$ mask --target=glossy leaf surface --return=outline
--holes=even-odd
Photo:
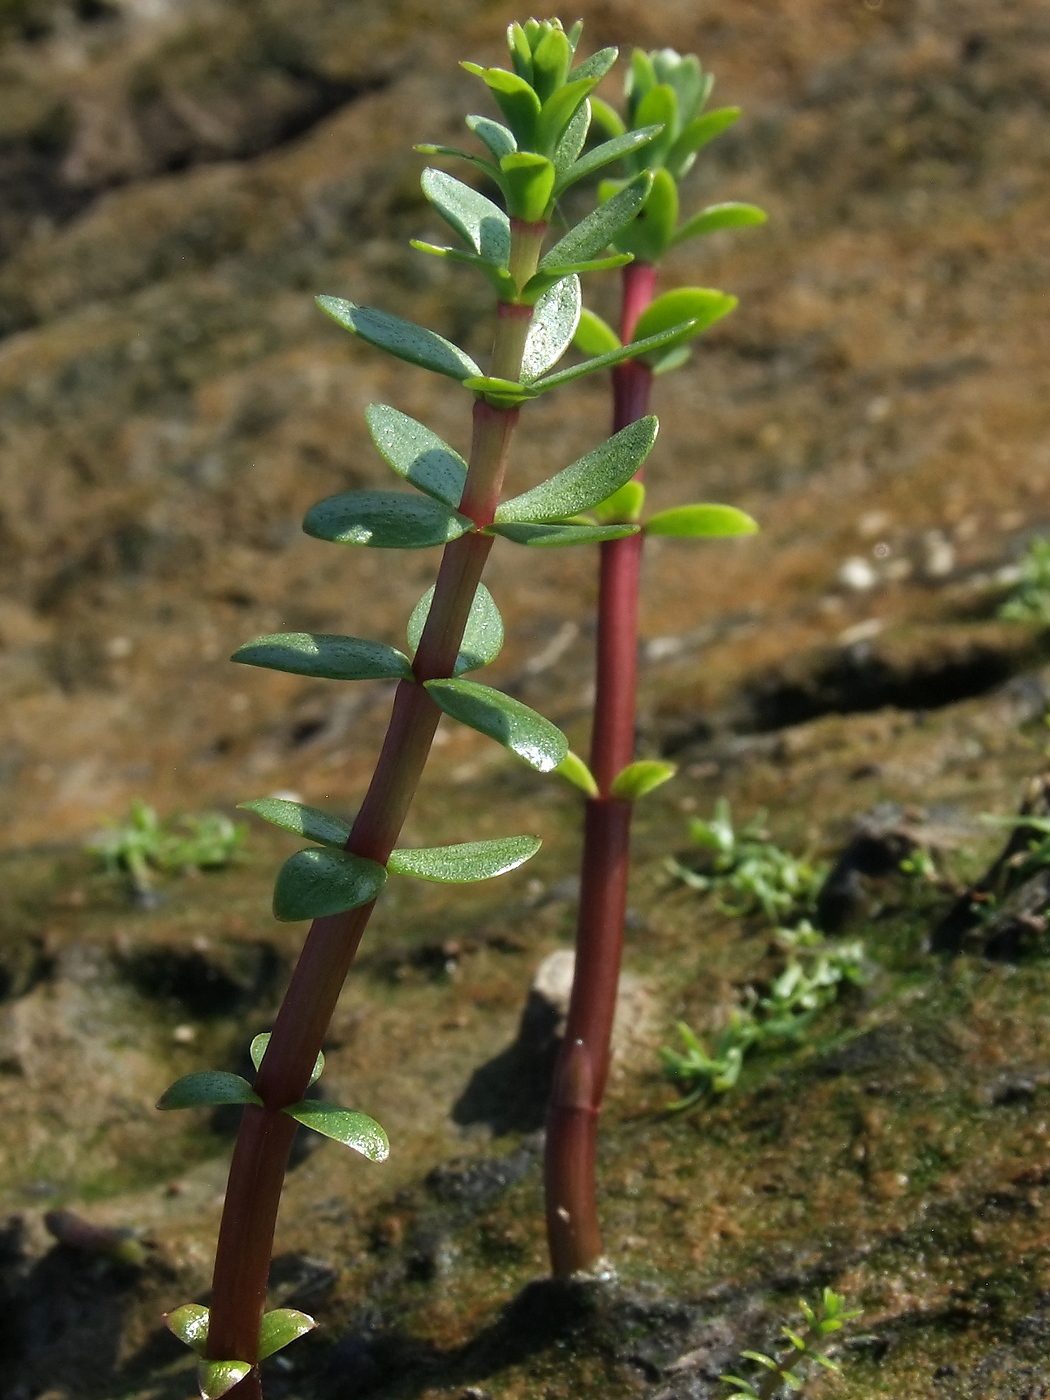
[[[504,626],[499,610],[486,586],[479,582],[471,608],[454,670],[456,675],[490,664],[498,656],[504,641]],[[411,613],[407,627],[408,644],[413,653],[418,647],[433,600],[435,589],[432,585]]]
[[[511,241],[510,224],[506,213],[484,195],[451,175],[436,169],[427,169],[422,173],[421,186],[426,197],[445,220],[468,243],[475,253],[504,267],[510,256]]]
[[[606,499],[634,475],[647,457],[655,441],[658,425],[656,418],[650,415],[628,426],[549,480],[499,506],[495,518],[498,524],[514,522],[553,522],[578,513]]]
[[[236,662],[311,677],[341,680],[406,678],[412,675],[408,659],[399,651],[383,644],[362,639],[329,634],[281,633],[261,637],[239,648],[230,659]]]
[[[389,1143],[385,1132],[380,1124],[366,1114],[341,1108],[326,1101],[305,1099],[282,1110],[286,1114],[310,1129],[352,1148],[374,1162],[384,1161],[389,1154]]]
[[[618,774],[611,787],[612,796],[629,801],[635,801],[661,785],[673,777],[677,770],[673,765],[654,760],[641,760],[628,765]]]
[[[321,500],[308,511],[303,523],[304,533],[330,542],[378,548],[413,549],[446,544],[474,527],[471,521],[438,501],[401,492],[360,490],[346,492]]]
[[[164,1320],[167,1327],[175,1336],[199,1355],[203,1355],[207,1341],[210,1313],[208,1306],[195,1303],[188,1303],[177,1308],[165,1316]]]
[[[714,504],[691,504],[668,509],[651,517],[645,524],[646,534],[682,538],[718,538],[754,534],[759,526],[750,516],[733,507]]]
[[[468,469],[463,457],[423,424],[394,408],[384,404],[371,404],[366,410],[366,419],[372,439],[382,456],[395,472],[421,491],[455,509],[459,505]]]
[[[295,835],[338,849],[343,849],[350,834],[350,826],[341,820],[322,811],[295,801],[273,797],[238,803],[238,809],[251,811],[272,824]]]
[[[344,299],[328,296],[321,296],[316,299],[319,306],[335,321],[369,343],[407,362],[460,381],[480,373],[479,367],[466,353],[434,332],[379,309],[360,306]]]
[[[518,836],[491,840],[456,844],[443,847],[395,850],[387,863],[389,872],[441,883],[467,883],[485,880],[513,870],[535,855],[542,843],[538,837]]]
[[[646,201],[653,178],[646,173],[635,179],[611,199],[602,204],[562,238],[541,260],[539,266],[541,270],[594,258],[601,254],[613,241],[617,234],[635,218]]]
[[[258,1350],[258,1360],[263,1360],[315,1328],[317,1324],[313,1318],[299,1310],[288,1308],[280,1308],[265,1313],[261,1322]]]
[[[588,766],[580,756],[570,751],[554,771],[590,798],[599,795],[599,788]]]
[[[235,1360],[201,1360],[197,1367],[198,1384],[202,1400],[217,1400],[246,1378],[253,1368],[251,1363]]]
[[[258,1072],[271,1037],[271,1033],[265,1032],[255,1036],[250,1044],[249,1051],[250,1057],[255,1068]],[[309,1082],[311,1085],[319,1079],[325,1067],[325,1055],[319,1051]]]
[[[761,225],[767,221],[767,215],[760,207],[751,204],[736,202],[727,202],[706,208],[683,223],[676,232],[672,240],[674,246],[691,238],[706,235],[720,230]]]
[[[501,692],[475,682],[454,679],[426,681],[426,689],[444,713],[502,744],[540,772],[550,772],[562,761],[568,751],[567,742],[558,728],[527,706]]]
[[[538,299],[535,306],[524,349],[521,368],[521,378],[526,384],[543,374],[554,366],[572,343],[580,317],[582,304],[579,278],[573,274],[558,282]]]
[[[261,1103],[248,1081],[238,1075],[223,1071],[201,1071],[180,1078],[166,1090],[157,1103],[157,1109],[170,1110],[226,1104],[257,1104]]]
[[[293,855],[279,870],[274,890],[273,913],[278,920],[290,922],[321,917],[357,908],[375,899],[386,879],[386,869],[377,863],[349,853],[328,848],[307,848]]]
[[[533,547],[558,547],[602,542],[627,536],[638,532],[639,527],[632,523],[620,523],[608,525],[599,525],[552,522],[542,523],[520,522],[516,523],[499,524],[489,527],[489,531],[515,543]]]

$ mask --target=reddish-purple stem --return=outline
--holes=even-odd
[[[586,804],[574,979],[564,1039],[556,1069],[548,1118],[545,1169],[547,1229],[552,1271],[561,1278],[588,1268],[602,1255],[595,1172],[597,1122],[607,1080],[622,953],[628,875],[631,804],[610,794],[615,777],[633,760],[637,680],[638,604],[643,537],[641,533],[601,544],[596,656],[596,690],[590,766],[599,790]],[[631,360],[613,370],[614,430],[619,430],[648,413],[652,374],[647,365]],[[634,262],[624,268],[620,336],[625,344],[632,338],[636,322],[655,294],[656,268]]]

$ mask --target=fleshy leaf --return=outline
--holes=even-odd
[[[666,166],[676,179],[680,178],[690,166],[697,152],[731,125],[737,121],[741,114],[741,109],[737,107],[725,107],[700,115],[688,123],[676,139],[666,158]]]
[[[217,1400],[242,1381],[253,1369],[252,1363],[236,1360],[200,1360],[197,1370],[199,1390],[203,1400]]]
[[[465,151],[459,148],[430,143],[422,143],[414,146],[413,150],[426,155],[436,155],[465,160],[481,169],[492,178],[498,180],[499,176],[498,167],[490,161],[473,153]]]
[[[551,522],[542,523],[520,522],[494,525],[488,531],[503,537],[514,543],[535,547],[558,547],[592,543],[600,543],[638,533],[639,527],[632,523],[619,523],[608,525],[600,525]]]
[[[401,492],[360,490],[341,493],[318,502],[308,511],[302,527],[308,535],[331,542],[377,548],[414,549],[446,544],[473,528],[473,522],[438,501]]]
[[[658,513],[645,522],[646,534],[684,538],[713,538],[737,536],[756,533],[758,525],[750,516],[733,507],[714,504],[692,504],[672,508]]]
[[[452,679],[427,681],[426,688],[443,712],[502,744],[540,772],[548,772],[557,767],[568,751],[567,742],[559,729],[529,707],[503,693],[476,682]]]
[[[537,147],[544,152],[553,155],[563,135],[580,108],[599,80],[593,76],[578,76],[574,74],[572,79],[557,89],[543,104],[537,126]],[[585,65],[581,65],[578,74]]]
[[[593,509],[598,520],[603,523],[639,520],[646,496],[645,486],[641,482],[632,480],[628,482],[604,501],[597,504]]]
[[[670,246],[677,226],[679,203],[677,184],[665,168],[654,171],[652,186],[638,217],[624,227],[616,237],[615,245],[619,250],[633,253],[637,258],[650,263],[657,263]],[[599,198],[607,187],[604,182],[599,188]]]
[[[647,362],[650,366],[654,375],[661,375],[681,367],[691,359],[692,351],[688,345],[680,345],[663,352],[658,353],[648,358]]]
[[[467,883],[485,880],[513,870],[535,855],[542,843],[538,837],[518,836],[491,840],[456,844],[442,847],[394,850],[386,866],[389,872],[441,883]]]
[[[203,1304],[189,1303],[175,1309],[164,1317],[165,1325],[183,1343],[202,1356],[206,1347],[210,1314],[209,1308]]]
[[[341,1108],[326,1101],[306,1099],[281,1110],[310,1129],[352,1148],[374,1162],[384,1161],[389,1154],[389,1144],[386,1133],[380,1125],[366,1114]]]
[[[295,801],[273,797],[238,803],[238,809],[251,811],[272,824],[288,832],[336,849],[343,849],[350,834],[351,826],[341,820],[317,809]]]
[[[480,373],[479,367],[466,353],[436,333],[394,315],[375,308],[364,307],[343,299],[329,296],[319,296],[316,302],[333,320],[369,343],[405,361],[460,381]]]
[[[166,1090],[157,1103],[157,1109],[169,1110],[225,1104],[257,1104],[261,1103],[248,1081],[236,1074],[222,1071],[201,1071],[180,1078]]]
[[[474,63],[462,63],[463,67],[481,78],[493,93],[508,126],[514,135],[519,148],[530,149],[536,145],[536,134],[541,105],[538,97],[529,84],[516,74],[503,69],[495,68],[484,69]]]
[[[591,121],[591,110],[589,101],[584,101],[571,119],[558,142],[553,159],[559,177],[555,186],[555,194],[565,187],[563,183],[564,172],[573,166],[585,145]]]
[[[466,124],[479,138],[497,160],[517,150],[517,144],[512,132],[505,126],[487,117],[479,115],[471,115],[466,118]]]
[[[411,667],[407,657],[394,648],[373,641],[330,634],[283,633],[264,636],[242,646],[230,658],[236,662],[310,677],[343,680],[407,678],[411,676]]]
[[[386,869],[377,863],[344,851],[313,847],[302,850],[285,862],[278,874],[273,896],[273,913],[278,920],[289,922],[322,917],[354,909],[375,900],[386,879]]]
[[[659,349],[692,330],[692,323],[688,322],[640,341],[633,341],[628,345],[543,377],[532,384],[535,392],[546,392],[594,372],[610,368],[624,361]]]
[[[524,349],[521,368],[521,380],[527,384],[552,368],[572,343],[581,314],[581,295],[579,277],[572,275],[560,281],[542,295],[536,303]]]
[[[662,132],[651,144],[647,153],[647,162],[654,167],[663,164],[666,156],[675,139],[675,128],[679,120],[678,113],[679,107],[677,95],[667,83],[659,83],[645,94],[633,113],[633,126],[643,126],[661,125]]]
[[[508,271],[490,259],[486,259],[468,250],[431,244],[419,239],[412,239],[409,244],[415,249],[433,256],[474,267],[487,277],[497,292],[501,299],[513,299],[516,295],[517,289],[515,281]]]
[[[617,137],[623,135],[626,129],[623,119],[611,106],[602,99],[593,96],[589,99],[592,110],[592,118],[595,124],[603,130],[610,137]]]
[[[518,299],[522,304],[530,305],[535,303],[541,296],[565,277],[573,273],[606,270],[623,266],[632,260],[632,254],[611,254],[609,256],[551,268],[533,275],[521,290]]]
[[[622,343],[616,332],[600,317],[587,309],[583,309],[574,338],[575,347],[582,353],[588,356],[597,356],[619,349]]]
[[[588,766],[575,752],[570,751],[555,770],[562,777],[589,797],[596,797],[599,793],[599,788]]]
[[[279,1308],[265,1313],[262,1320],[258,1346],[258,1360],[263,1360],[313,1329],[317,1326],[316,1321],[308,1315],[295,1309],[287,1308]]]
[[[498,656],[504,642],[504,627],[498,608],[485,584],[478,583],[454,669],[455,675],[490,664]],[[433,599],[435,588],[431,587],[412,611],[407,627],[408,644],[414,653],[418,647]]]
[[[767,221],[767,215],[760,207],[751,204],[738,202],[727,202],[706,208],[683,223],[674,234],[671,245],[677,245],[694,237],[706,235],[720,230],[760,225]]]
[[[514,407],[527,400],[537,397],[539,392],[528,386],[512,381],[490,376],[478,376],[464,381],[464,386],[479,395],[492,405],[499,408],[509,408]]]
[[[578,262],[597,257],[607,248],[619,232],[633,220],[646,201],[652,182],[652,176],[646,172],[634,179],[614,197],[602,204],[570,231],[546,253],[539,263],[540,270]]]
[[[622,134],[602,143],[580,158],[561,175],[556,186],[556,193],[560,193],[566,188],[615,160],[621,159],[650,142],[661,132],[660,125],[652,125]]]
[[[258,1072],[271,1037],[270,1031],[258,1034],[254,1037],[249,1048],[249,1053],[253,1064]],[[319,1052],[316,1059],[309,1083],[313,1084],[320,1078],[325,1066],[325,1057],[323,1053]]]
[[[665,293],[652,302],[643,312],[636,323],[634,339],[638,341],[686,322],[692,323],[690,330],[681,332],[665,343],[665,349],[674,348],[693,338],[734,309],[738,301],[736,297],[712,289],[685,287]]]
[[[505,189],[509,213],[513,217],[530,223],[542,221],[547,215],[553,194],[556,172],[553,163],[544,156],[531,151],[519,151],[504,157],[500,163],[502,182]]]
[[[558,521],[588,508],[606,499],[634,475],[647,457],[655,441],[658,425],[656,418],[650,415],[627,426],[579,460],[531,490],[502,503],[494,514],[497,523]]]
[[[611,793],[614,797],[629,801],[635,801],[644,796],[673,777],[677,770],[674,765],[654,760],[641,760],[628,765],[617,776],[611,785]]]
[[[571,78],[576,79],[585,77],[599,80],[607,74],[617,60],[618,48],[610,46],[597,51],[581,63],[572,71]]]
[[[468,469],[467,464],[459,454],[423,424],[394,408],[384,404],[371,404],[366,410],[366,420],[373,440],[380,453],[394,471],[426,494],[455,509],[459,504]]]
[[[426,169],[421,176],[421,186],[426,197],[451,227],[458,232],[478,255],[504,267],[510,257],[511,239],[509,219],[503,211],[483,194],[448,174],[437,169]]]

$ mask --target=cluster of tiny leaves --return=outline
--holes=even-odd
[[[761,1352],[748,1350],[741,1353],[743,1357],[755,1363],[760,1369],[752,1380],[729,1374],[720,1377],[733,1388],[728,1392],[731,1397],[746,1397],[750,1400],[769,1400],[785,1387],[797,1393],[805,1388],[807,1376],[802,1366],[807,1360],[828,1371],[839,1372],[841,1366],[827,1355],[828,1348],[833,1344],[834,1335],[842,1329],[845,1323],[861,1315],[860,1310],[847,1308],[845,1297],[826,1287],[815,1307],[803,1300],[799,1302],[804,1321],[800,1331],[783,1325],[780,1332],[790,1345],[783,1357],[777,1358]]]

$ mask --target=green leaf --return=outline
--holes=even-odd
[[[464,386],[483,398],[491,405],[498,408],[511,408],[538,396],[538,391],[517,382],[490,376],[478,376],[464,381]]]
[[[202,1356],[206,1347],[210,1314],[209,1307],[200,1304],[188,1303],[177,1308],[164,1316],[165,1325],[183,1343]]]
[[[737,121],[741,114],[741,109],[737,107],[725,107],[699,116],[688,123],[676,139],[664,162],[675,179],[680,179],[689,169],[697,152],[731,125]]]
[[[222,1071],[201,1071],[180,1078],[166,1090],[157,1103],[157,1109],[170,1110],[226,1104],[261,1104],[261,1100],[255,1093],[248,1081],[239,1075]]]
[[[632,126],[639,127],[658,125],[662,127],[661,134],[651,144],[646,154],[646,163],[653,167],[661,166],[674,142],[679,120],[679,107],[677,94],[668,84],[660,83],[649,90],[639,103],[634,113]]]
[[[678,221],[679,198],[676,182],[666,169],[660,168],[653,173],[652,187],[643,207],[636,218],[625,226],[616,236],[615,245],[619,250],[633,253],[637,258],[650,263],[657,263],[670,247]]]
[[[504,640],[504,628],[499,610],[486,586],[480,582],[477,587],[454,668],[455,675],[490,664],[500,654]],[[435,586],[431,587],[412,611],[407,627],[408,643],[414,654],[419,644],[434,596]]]
[[[722,230],[764,224],[768,217],[762,209],[752,204],[736,202],[728,202],[708,207],[690,218],[678,228],[672,240],[672,247],[689,239]]]
[[[536,223],[545,219],[549,211],[556,175],[555,167],[547,157],[530,151],[520,151],[503,157],[500,163],[510,216],[528,223]]]
[[[585,308],[582,312],[574,338],[574,345],[582,353],[588,356],[597,356],[619,349],[622,343],[615,331],[599,316]]]
[[[711,289],[686,287],[667,292],[657,298],[643,311],[635,326],[634,340],[638,341],[686,322],[692,323],[690,328],[665,342],[665,349],[677,348],[695,337],[734,309],[738,301],[736,297]]]
[[[628,345],[570,367],[545,376],[533,382],[532,388],[538,392],[546,392],[594,372],[610,368],[624,361],[661,348],[691,329],[691,323],[685,323],[640,341],[633,341]]]
[[[641,760],[628,765],[617,776],[610,787],[612,796],[628,801],[636,801],[667,781],[674,776],[677,770],[675,765],[653,760]]]
[[[369,903],[376,898],[386,879],[386,871],[382,865],[347,852],[329,849],[307,848],[293,855],[279,870],[274,890],[273,913],[278,920],[288,922],[317,918],[344,912]]]
[[[572,79],[592,78],[597,82],[608,73],[615,63],[618,57],[618,48],[609,46],[597,51],[579,64],[571,73]]]
[[[317,1324],[313,1318],[303,1312],[289,1308],[280,1308],[265,1313],[262,1320],[258,1346],[258,1361],[263,1360],[315,1328]]]
[[[572,62],[573,50],[565,33],[559,29],[552,28],[547,30],[532,54],[532,82],[541,100],[545,100],[565,82]]]
[[[480,192],[442,171],[430,168],[422,172],[421,185],[424,195],[450,226],[463,237],[475,253],[501,266],[506,266],[510,256],[511,244],[510,224],[507,214]]]
[[[625,124],[617,112],[607,103],[602,99],[593,96],[589,99],[592,110],[592,120],[611,137],[617,137],[624,134],[626,130]]]
[[[560,175],[555,188],[556,195],[615,160],[621,159],[651,142],[662,130],[661,126],[654,125],[623,133],[599,145],[573,163]]]
[[[519,149],[527,150],[535,148],[538,119],[541,108],[540,100],[530,85],[516,74],[499,68],[482,69],[477,64],[463,63],[463,67],[481,78],[491,90],[516,140]]]
[[[482,272],[488,279],[501,299],[510,300],[517,295],[517,285],[508,271],[491,260],[483,258],[472,252],[456,248],[431,244],[419,239],[410,239],[410,245],[415,249],[433,256],[471,266]]]
[[[574,273],[605,270],[623,266],[632,260],[632,254],[612,254],[610,256],[567,265],[549,268],[533,275],[521,290],[518,299],[522,304],[533,304],[548,290],[565,277]]]
[[[641,482],[632,480],[628,482],[604,501],[597,504],[593,509],[600,523],[607,523],[639,520],[646,496],[646,489]]]
[[[545,153],[553,155],[561,138],[582,104],[600,80],[596,76],[575,77],[560,87],[543,103],[536,130],[536,147]]]
[[[647,200],[653,177],[646,171],[634,179],[615,196],[602,204],[570,231],[545,254],[539,265],[541,270],[591,259],[601,254],[613,241],[617,234],[633,220]]]
[[[391,854],[387,868],[389,872],[440,883],[467,883],[485,880],[513,870],[535,855],[542,843],[538,837],[518,836],[498,839],[457,844],[437,848],[398,849]]]
[[[472,681],[452,679],[425,682],[426,688],[443,712],[502,744],[540,772],[548,772],[557,767],[568,751],[566,740],[558,728],[527,706],[496,690]]]
[[[366,410],[366,419],[372,439],[382,456],[395,472],[420,490],[454,509],[459,505],[468,470],[467,464],[459,454],[423,424],[394,408],[384,404],[371,404]]]
[[[498,166],[484,158],[472,153],[453,147],[430,143],[423,143],[413,146],[414,151],[427,155],[435,155],[464,160],[482,170],[492,179],[498,183],[500,178]]]
[[[459,381],[480,373],[478,366],[466,353],[436,333],[379,309],[360,306],[344,299],[321,295],[316,302],[333,320],[369,343],[400,359]]]
[[[271,1037],[271,1033],[265,1032],[255,1036],[250,1044],[249,1053],[253,1064],[258,1072]],[[309,1081],[311,1085],[319,1079],[325,1067],[325,1055],[319,1052],[316,1058],[313,1070]]]
[[[389,1144],[386,1133],[380,1125],[366,1114],[341,1108],[323,1100],[302,1100],[297,1104],[286,1107],[282,1111],[307,1127],[353,1149],[375,1162],[384,1161],[389,1154]]]
[[[320,810],[295,801],[272,797],[240,803],[238,809],[251,811],[265,820],[285,831],[336,849],[343,849],[351,831],[349,824]]]
[[[629,425],[555,476],[521,495],[503,502],[496,510],[495,519],[498,524],[517,522],[531,523],[561,520],[603,501],[633,476],[645,460],[654,444],[658,428],[657,419],[652,414]]]
[[[599,788],[588,766],[583,759],[570,750],[555,770],[561,777],[580,790],[588,797],[595,797],[599,795]]]
[[[661,375],[681,367],[691,359],[692,351],[688,345],[680,345],[651,357],[647,361],[654,375]]]
[[[713,504],[691,504],[672,508],[655,514],[645,524],[645,534],[681,538],[718,538],[754,534],[759,526],[750,516],[733,507]]]
[[[471,115],[466,117],[466,124],[488,148],[497,161],[517,150],[517,143],[512,132],[505,126],[487,117],[478,115]]]
[[[253,1369],[252,1363],[235,1360],[201,1360],[198,1364],[197,1371],[198,1383],[202,1400],[217,1400],[247,1377]]]
[[[310,677],[342,680],[411,678],[409,659],[395,649],[373,641],[330,634],[283,633],[264,636],[242,646],[232,656],[231,661]]]
[[[560,359],[572,342],[581,313],[581,296],[579,278],[573,274],[558,282],[540,297],[535,306],[524,348],[521,367],[521,380],[527,384],[553,367]]]
[[[557,547],[581,544],[600,543],[638,533],[639,527],[632,523],[619,523],[607,525],[578,524],[554,522],[539,523],[519,522],[490,526],[488,532],[501,536],[514,543],[535,547]]]
[[[446,544],[473,528],[473,522],[439,502],[400,492],[361,490],[341,493],[318,502],[308,511],[303,523],[303,530],[311,536],[331,542],[379,548],[413,549]]]
[[[589,101],[584,101],[575,113],[558,142],[554,155],[554,164],[559,175],[555,188],[555,194],[565,187],[560,183],[565,171],[575,163],[585,145],[591,121],[591,109]]]

